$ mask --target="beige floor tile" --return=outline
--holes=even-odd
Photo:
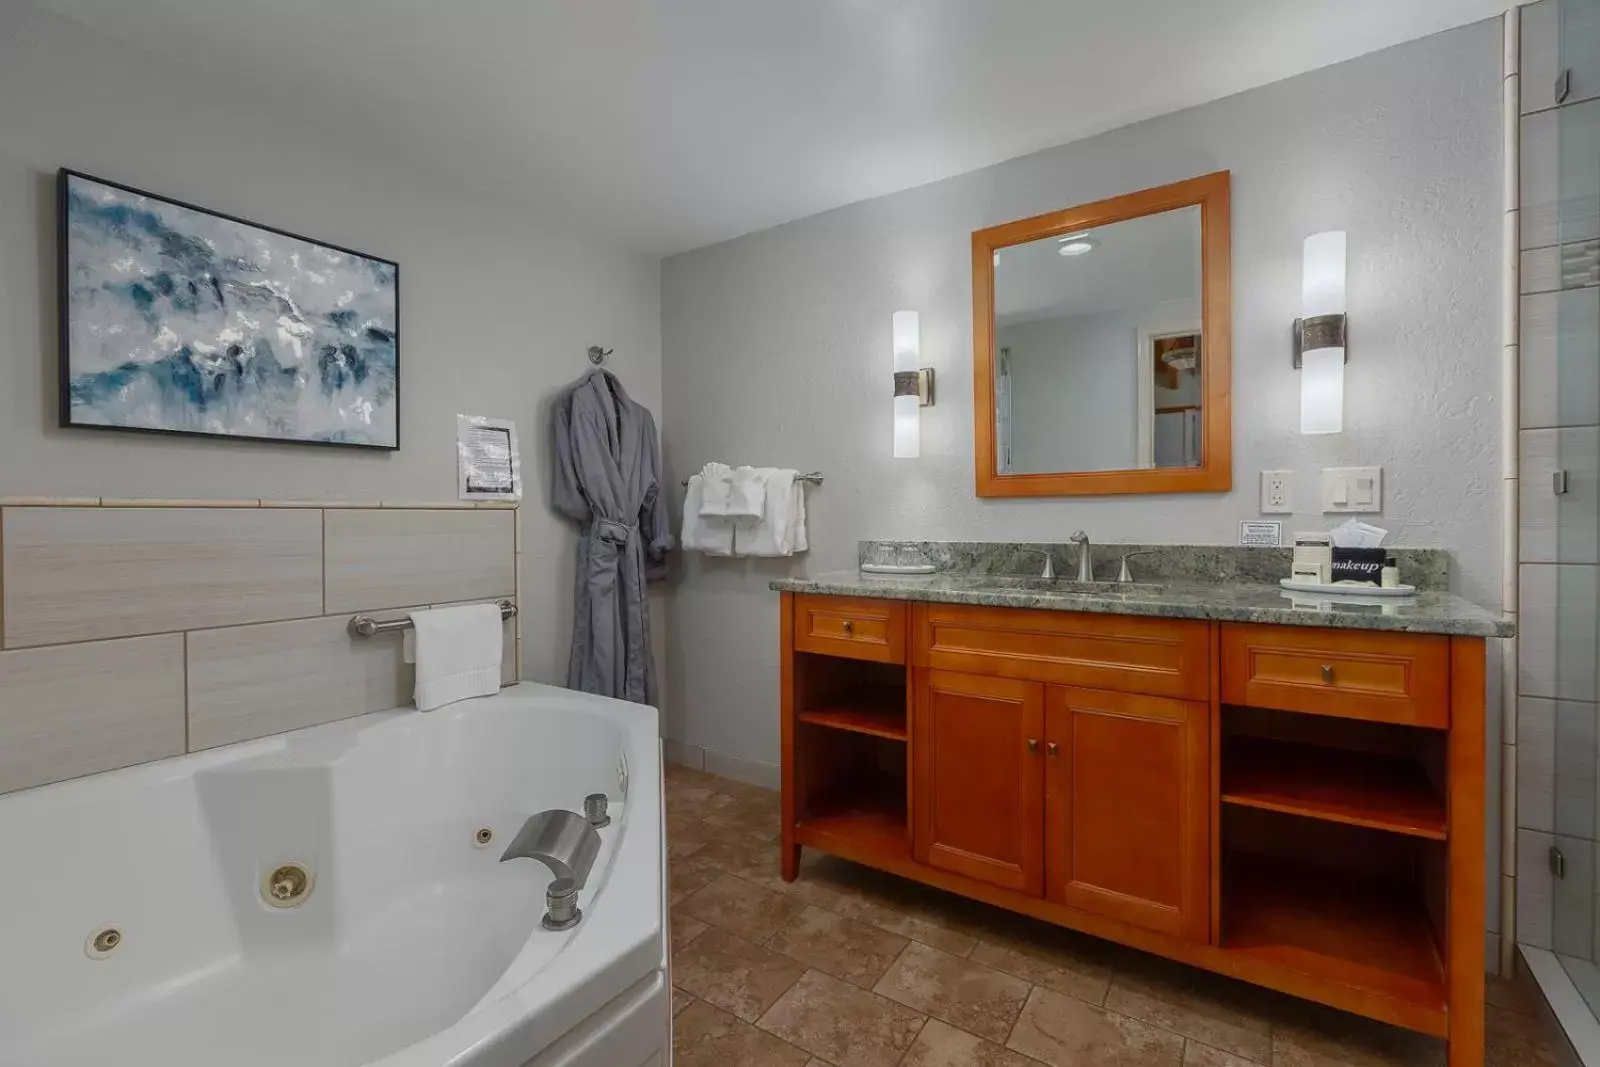
[[[672,909],[669,922],[672,949],[675,952],[687,945],[709,928],[707,924],[680,909]]]
[[[754,1022],[784,994],[804,973],[805,968],[787,957],[720,930],[709,929],[675,956],[673,962],[673,981],[680,988],[748,1022]]]
[[[684,900],[681,906],[694,917],[754,942],[761,942],[803,911],[806,905],[797,900],[728,874],[723,874]]]
[[[690,1005],[677,1016],[674,1025],[674,1067],[806,1067],[809,1055],[773,1035],[762,1031],[703,1001],[698,1001]]]
[[[735,803],[734,798],[705,785],[684,785],[667,790],[665,800],[668,817],[702,819]]]
[[[668,880],[669,884],[669,903],[675,907],[693,894],[723,875],[723,870],[715,864],[702,860],[692,854],[687,856],[669,858]]]
[[[719,839],[722,834],[701,821],[685,817],[674,818],[668,817],[666,827],[666,836],[669,861],[692,854],[709,843]]]
[[[930,1019],[902,1061],[900,1067],[1037,1067],[1037,1062],[979,1037],[948,1025],[937,1019]]]
[[[1269,994],[1219,976],[1166,962],[1151,960],[1147,965],[1115,975],[1103,1005],[1109,1010],[1148,1022],[1203,1044],[1226,1051],[1258,1063],[1267,1063],[1271,1056],[1272,1019],[1266,1012]]]
[[[981,940],[967,958],[1034,984],[1098,1005],[1102,1004],[1112,979],[1112,973],[1109,969],[1084,961],[1075,960],[1068,955]]]
[[[873,989],[877,993],[994,1042],[1004,1042],[1027,999],[1030,987],[1025,981],[919,943],[911,943]]]
[[[674,987],[672,993],[671,1010],[674,1018],[685,1008],[694,1001],[694,997],[678,988]]]
[[[874,905],[861,914],[860,918],[882,929],[955,955],[964,957],[970,953],[977,944],[977,937],[953,927],[936,915],[918,910],[893,906]]]
[[[1182,1067],[1264,1067],[1266,1065],[1190,1040],[1186,1042]]]
[[[753,799],[746,797],[735,797],[733,803],[705,816],[705,822],[709,825],[770,841],[778,839],[781,828],[781,820],[779,804],[776,794],[769,794],[769,798]]]
[[[758,1026],[840,1067],[893,1067],[913,1042],[926,1018],[900,1005],[815,970],[809,970],[759,1021]]]
[[[1443,1067],[1445,1060],[1445,1044],[1437,1039],[1310,1003],[1300,1003],[1293,1019],[1274,1025],[1272,1036],[1272,1067]]]
[[[907,939],[867,924],[848,919],[814,906],[807,906],[803,912],[771,936],[766,943],[768,947],[806,965],[853,984],[869,989],[887,971],[908,943]]]
[[[715,828],[704,824],[716,837],[694,853],[699,861],[714,865],[727,872],[744,879],[764,886],[780,875],[779,848],[776,842],[765,841],[740,832]]]
[[[1037,987],[1032,992],[1008,1040],[1007,1047],[1054,1067],[1179,1067],[1184,1053],[1184,1038],[1137,1020],[1107,1012],[1080,1000]]]
[[[1497,1006],[1489,1006],[1486,1020],[1485,1067],[1556,1067],[1557,1060],[1551,1047],[1541,1019],[1536,1016],[1517,1013]]]
[[[1539,1015],[1538,997],[1527,978],[1512,980],[1489,974],[1486,978],[1486,1003],[1517,1013],[1528,1015]]]

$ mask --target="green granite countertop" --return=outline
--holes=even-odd
[[[774,580],[769,586],[777,591],[1065,611],[1485,637],[1511,637],[1516,632],[1511,620],[1445,591],[1423,591],[1407,599],[1290,593],[1273,584],[1181,581],[1121,584],[1108,582],[1088,583],[965,573],[918,575],[879,575],[841,570],[809,577]]]

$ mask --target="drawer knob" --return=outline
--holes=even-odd
[[[842,626],[843,633],[847,635],[853,635],[854,629],[853,620],[848,619],[843,621]]]
[[[1055,742],[1049,742],[1046,747],[1047,755],[1053,757],[1059,755],[1059,745]]]
[[[1325,683],[1332,684],[1334,681],[1334,667],[1330,664],[1323,664],[1320,669],[1322,679]]]
[[[1027,747],[1030,754],[1036,754],[1039,746],[1039,741],[1035,738],[1029,738],[1027,741]]]

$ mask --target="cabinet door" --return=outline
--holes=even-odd
[[[932,670],[918,670],[913,725],[913,839],[916,858],[923,863],[1014,890],[1043,895],[1043,763],[1044,687],[1041,683]]]
[[[1206,941],[1209,928],[1209,704],[1051,685],[1047,693],[1046,762],[1046,851],[1047,897],[1065,905],[1194,940]]]

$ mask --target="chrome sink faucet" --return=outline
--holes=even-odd
[[[1094,582],[1089,535],[1081,530],[1074,533],[1069,540],[1079,546],[1077,582]]]

